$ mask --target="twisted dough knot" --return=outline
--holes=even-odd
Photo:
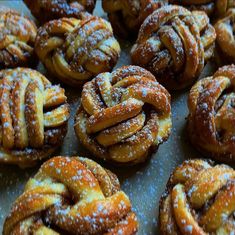
[[[204,11],[210,16],[214,18],[217,18],[224,15],[227,11],[230,8],[235,7],[235,3],[234,0],[169,0],[170,5],[171,4],[174,4],[181,5],[191,10],[200,10]]]
[[[145,20],[140,29],[137,41],[133,47],[131,53],[133,63],[144,67],[151,71],[163,85],[172,90],[181,89],[190,85],[200,74],[207,60],[210,59],[213,53],[215,37],[216,37],[214,28],[209,23],[209,19],[204,12],[196,11],[191,12],[182,7],[169,5],[171,6],[165,6],[157,10]]]
[[[103,0],[102,3],[104,11],[108,13],[108,17],[114,29],[114,32],[125,38],[132,36],[135,34],[137,34],[141,25],[148,15],[149,15],[155,10],[161,7],[166,4],[166,1],[158,0],[107,0]]]
[[[201,80],[194,85],[190,92],[188,105],[189,109],[188,125],[189,135],[193,144],[201,151],[223,161],[234,161],[235,157],[235,124],[234,126],[235,118],[235,113],[234,109],[235,101],[234,85],[235,81],[235,65],[231,65],[229,66],[225,66],[221,68],[215,73],[213,77],[208,77]]]
[[[103,168],[95,162],[84,158],[74,157],[55,157],[44,163],[37,174],[29,180],[22,195],[17,199],[13,206],[11,211],[4,224],[3,231],[3,235],[16,234],[65,234],[76,234],[99,235],[103,234],[108,235],[135,235],[138,229],[138,224],[136,216],[132,211],[131,204],[126,194],[120,190],[119,182],[116,175]]]
[[[83,13],[84,12],[88,11],[88,12],[92,13],[96,3],[96,0],[33,0],[35,1],[29,0],[23,0],[30,10],[33,15],[41,22],[39,23],[45,23],[49,21],[54,19],[58,19],[64,17],[71,17],[80,18]]]
[[[167,186],[167,190],[160,200],[160,230],[162,235],[186,235],[193,234],[202,235],[225,234],[232,234],[235,230],[235,220],[233,214],[235,210],[235,206],[234,202],[235,198],[235,171],[227,165],[217,165],[215,166],[210,162],[197,159],[195,160],[185,161],[181,166],[177,167],[171,176]]]
[[[10,70],[2,70],[0,74],[0,162],[14,163],[23,165],[26,164],[30,165],[34,161],[46,157],[54,151],[61,143],[66,133],[67,129],[66,125],[69,117],[69,109],[63,89],[58,86],[52,86],[50,82],[42,75],[38,72],[34,70],[21,68]]]
[[[216,23],[215,28],[217,36],[216,43],[217,41],[219,57],[220,59],[222,54],[222,59],[223,61],[219,61],[219,63],[224,63],[224,61],[228,62],[234,62],[235,64],[235,38],[234,34],[235,28],[235,8],[229,10],[224,18],[220,20]]]
[[[34,44],[36,36],[37,30],[36,26],[35,26],[34,22],[29,19],[16,11],[5,7],[0,7],[0,69],[5,68],[21,66],[26,65],[33,65],[33,62],[35,62],[34,53]]]
[[[82,85],[85,81],[102,72],[110,71],[114,66],[119,58],[120,48],[118,42],[113,36],[111,25],[106,21],[99,17],[93,16],[88,16],[80,20],[73,18],[64,18],[46,23],[43,27],[39,28],[36,40],[35,50],[40,59],[51,73],[69,85]]]
[[[79,139],[84,146],[96,156],[105,159],[118,163],[138,163],[144,161],[152,148],[157,146],[168,138],[171,128],[171,114],[170,95],[160,84],[156,82],[155,77],[147,71],[137,66],[125,66],[112,73],[103,73],[84,85],[81,100],[81,105],[75,117],[75,130]]]

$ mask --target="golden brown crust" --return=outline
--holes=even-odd
[[[212,57],[213,53],[215,37],[216,37],[214,28],[209,23],[209,19],[204,12],[196,11],[191,12],[182,7],[170,5],[171,6],[165,6],[157,10],[149,16],[141,26],[136,44],[133,47],[131,51],[132,62],[135,64],[146,68],[154,74],[159,82],[163,84],[167,89],[173,90],[182,89],[192,84],[198,77],[204,67],[206,61]]]
[[[37,61],[35,57],[34,50],[34,44],[36,36],[37,30],[36,26],[33,21],[16,11],[2,6],[0,8],[0,41],[0,69],[8,68],[12,68],[20,66],[31,66],[35,65]]]
[[[160,211],[159,216],[160,230],[162,235],[186,235],[193,234],[197,235],[232,234],[235,230],[235,223],[233,214],[235,210],[234,202],[235,198],[235,171],[227,165],[214,165],[212,162],[196,159],[192,160],[186,161],[174,170],[167,184],[167,188],[160,201]]]
[[[171,4],[180,5],[185,7],[191,10],[200,10],[205,11],[208,15],[209,16],[213,18],[218,18],[225,15],[229,8],[235,7],[235,3],[234,0],[169,0],[170,5]]]
[[[193,145],[200,151],[205,154],[224,162],[235,161],[235,142],[234,138],[235,134],[234,124],[235,118],[234,105],[235,99],[234,92],[235,70],[235,65],[231,65],[229,66],[225,66],[221,68],[215,73],[213,77],[207,77],[197,82],[192,88],[189,95],[188,105],[189,109],[188,124],[188,128],[189,136]]]
[[[71,17],[80,18],[83,13],[87,11],[91,13],[92,13],[96,3],[96,0],[71,0],[73,1],[67,0],[24,0],[25,3],[28,7],[35,18],[41,23],[45,23],[49,21],[54,19],[58,19],[64,17]]]
[[[66,231],[68,234],[109,235],[116,235],[120,234],[127,235],[133,235],[137,233],[138,228],[138,224],[136,216],[132,211],[130,200],[124,192],[120,190],[119,182],[116,176],[93,161],[85,158],[73,157],[54,157],[43,164],[36,175],[29,180],[22,195],[16,200],[12,207],[11,211],[4,224],[3,231],[3,235],[16,234],[22,235],[30,233],[39,234],[62,234]]]
[[[217,61],[220,65],[223,64],[235,63],[235,38],[234,34],[235,26],[235,8],[229,10],[224,18],[220,20],[215,24],[215,28],[217,36],[216,40],[217,46],[217,51],[218,49],[216,56]]]
[[[69,106],[66,101],[66,97],[63,89],[58,86],[54,86],[41,74],[34,70],[23,68],[19,68],[15,69],[3,70],[0,73],[0,162],[6,163],[17,164],[23,167],[29,166],[34,162],[49,156],[53,152],[60,146],[67,132],[67,123],[69,116]]]
[[[113,36],[111,25],[106,21],[99,17],[89,15],[81,20],[73,18],[63,18],[58,20],[54,20],[47,23],[38,30],[35,46],[35,50],[38,56],[50,73],[56,77],[69,85],[77,86],[81,85],[101,72],[110,71],[115,65],[119,57],[120,49],[119,44]]]
[[[124,38],[133,37],[137,34],[141,25],[147,17],[149,15],[154,11],[159,8],[166,4],[167,1],[159,0],[106,0],[102,0],[102,4],[104,11],[108,13],[108,18],[111,23],[115,33]]]
[[[129,165],[145,161],[152,148],[157,146],[167,139],[171,130],[171,113],[170,96],[168,92],[156,81],[154,76],[148,71],[137,66],[124,66],[111,73],[104,73],[100,74],[94,79],[84,85],[82,93],[81,105],[77,112],[75,119],[75,131],[79,140],[87,149],[97,157],[116,163]]]

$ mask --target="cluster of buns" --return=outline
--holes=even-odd
[[[97,0],[23,0],[40,25],[38,28],[32,20],[16,11],[4,7],[0,7],[0,163],[16,164],[22,167],[32,166],[38,161],[51,156],[62,144],[67,132],[70,109],[64,89],[58,85],[54,85],[43,75],[37,71],[26,67],[36,67],[39,60],[44,66],[51,77],[81,90],[81,101],[74,118],[74,129],[80,143],[95,157],[120,165],[130,165],[144,162],[158,146],[168,139],[172,130],[171,109],[171,96],[168,90],[181,90],[191,86],[188,101],[189,112],[187,129],[190,141],[203,155],[225,162],[235,162],[235,65],[230,64],[235,62],[235,0],[102,0],[102,6],[110,22],[91,14]],[[4,224],[3,234],[44,234],[135,235],[138,230],[138,222],[128,197],[121,189],[117,176],[90,159],[78,157],[54,157],[43,164],[36,175],[29,180],[22,195],[14,203],[11,211]],[[210,161],[196,159],[185,162],[173,171],[160,202],[159,222],[161,234],[165,235],[198,234],[233,234],[235,230],[234,212],[235,188],[234,178],[235,171],[227,165],[216,165]],[[121,50],[114,33],[123,38],[137,38],[130,52],[132,65],[124,66],[112,71],[118,61]],[[214,59],[220,65],[228,64],[218,69],[213,76],[204,78],[195,83],[201,74],[208,61]]]

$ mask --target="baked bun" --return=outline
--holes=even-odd
[[[172,124],[171,121],[171,111],[170,96],[166,89],[159,84],[151,73],[137,66],[124,66],[111,73],[103,73],[84,85],[81,98],[81,104],[77,112],[75,119],[75,131],[79,140],[94,156],[116,163],[130,165],[145,161],[152,150],[167,139],[170,133]]]
[[[134,0],[136,1],[130,0],[102,0],[102,4],[104,11],[108,13],[108,18],[111,23],[115,33],[124,38],[128,38],[131,37],[136,36],[138,32],[141,25],[148,15],[150,15],[152,12],[166,4],[167,0]]]
[[[35,57],[34,50],[34,44],[36,36],[37,30],[36,26],[33,21],[28,18],[20,13],[16,11],[9,8],[3,7],[1,5],[0,10],[0,22],[1,20],[0,29],[0,69],[11,68],[22,66],[31,66],[35,65],[37,61]]]
[[[219,64],[224,64],[235,63],[235,38],[234,34],[235,26],[235,8],[229,10],[224,18],[220,20],[215,24],[215,28],[217,36],[216,40],[217,48],[218,52],[217,50],[216,58]]]
[[[226,13],[229,8],[234,7],[235,7],[235,1],[233,0],[169,0],[169,3],[183,6],[191,10],[201,10],[206,12],[209,16],[213,18],[217,18],[222,16]]]
[[[235,183],[234,179],[235,175],[235,171],[227,165],[215,165],[211,162],[197,159],[186,161],[175,169],[168,182],[167,188],[160,201],[160,211],[159,215],[160,231],[162,235],[185,235],[194,234],[196,235],[233,234],[235,230],[235,223],[234,214],[235,210],[234,206],[235,196]]]
[[[216,36],[214,28],[210,25],[208,16],[203,11],[195,11],[191,12],[182,7],[170,5],[169,6],[165,6],[157,10],[148,17],[141,26],[136,44],[133,47],[131,51],[132,62],[137,65],[144,67],[150,71],[156,76],[157,80],[170,90],[175,90],[182,89],[190,85],[198,78],[204,67],[206,62],[212,57],[214,49],[214,43]]]
[[[205,78],[197,82],[192,88],[189,95],[188,106],[189,108],[188,125],[189,136],[193,145],[200,151],[205,154],[222,161],[226,162],[235,160],[235,111],[234,107],[235,103],[235,95],[234,91],[235,77],[235,65],[228,66],[225,66],[219,69],[214,75],[215,76]]]
[[[41,23],[45,23],[49,21],[54,19],[58,19],[64,17],[71,17],[80,18],[83,13],[87,11],[88,12],[92,13],[96,3],[96,0],[23,0],[30,10],[33,16]]]
[[[73,18],[64,18],[57,20],[50,21],[43,26],[39,28],[35,45],[35,50],[39,58],[51,74],[55,77],[72,86],[79,86],[83,84],[88,80],[94,77],[101,72],[110,71],[115,65],[119,57],[120,51],[120,46],[116,39],[114,38],[111,26],[107,21],[99,17],[89,15],[81,20]]]
[[[67,131],[67,123],[69,116],[69,107],[66,101],[66,97],[63,89],[58,86],[54,86],[41,74],[34,70],[23,68],[18,68],[16,69],[2,70],[0,73],[0,163],[4,163],[17,164],[23,167],[27,167],[32,166],[35,161],[40,160],[51,155],[62,143]]]
[[[132,211],[131,202],[125,193],[120,190],[120,185],[116,175],[105,169],[95,162],[85,158],[75,157],[54,157],[43,164],[36,175],[28,181],[23,193],[15,202],[12,207],[10,214],[6,219],[3,228],[3,235],[16,234],[64,234],[111,235],[133,235],[137,233],[138,228],[138,224],[136,216]]]

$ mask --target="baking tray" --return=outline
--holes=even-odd
[[[183,162],[183,160],[195,157],[201,157],[201,155],[193,149],[188,140],[186,132],[186,118],[188,113],[187,102],[188,90],[172,94],[172,117],[173,125],[172,132],[168,141],[162,144],[157,151],[146,163],[135,166],[127,167],[115,167],[107,163],[94,159],[102,165],[116,173],[121,183],[121,187],[130,198],[135,212],[136,212],[140,226],[138,234],[143,235],[160,234],[158,230],[158,218],[159,200],[165,189],[166,183],[173,168]],[[22,193],[24,186],[28,179],[38,171],[40,164],[31,169],[21,169],[15,166],[0,165],[0,231],[2,231],[4,221],[15,199]],[[71,106],[71,117],[69,123],[69,129],[63,145],[59,151],[55,155],[69,156],[76,155],[88,157],[93,157],[83,149],[78,143],[74,132],[73,125],[74,116],[76,109],[80,102],[80,97],[81,89],[72,89],[62,84],[60,85],[65,88],[68,101]],[[129,53],[133,42],[119,40],[122,50],[122,52],[116,68],[121,66],[130,64],[130,57]],[[26,15],[31,16],[29,11],[21,0],[16,1],[12,0],[5,1],[0,0],[0,5],[3,5],[14,8]],[[97,0],[97,5],[95,9],[94,14],[102,17],[107,18],[101,7],[101,0]],[[207,65],[202,74],[201,77],[212,74],[214,69],[212,65]],[[42,65],[38,65],[38,70],[44,74],[46,73]],[[49,79],[50,77],[46,74]]]

